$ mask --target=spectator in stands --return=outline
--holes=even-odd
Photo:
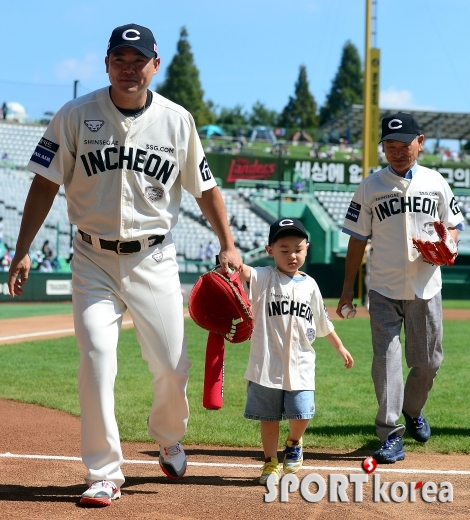
[[[10,267],[12,259],[13,259],[15,253],[13,249],[7,246],[6,247],[7,250],[3,257],[1,261],[1,266],[4,271],[8,271]]]
[[[6,152],[5,151],[2,155],[2,160],[8,160],[9,156],[8,158],[8,153]]]
[[[238,229],[238,223],[235,215],[232,215],[230,221],[230,226],[232,226]]]
[[[1,245],[4,241],[4,231],[3,233],[4,226],[3,221],[3,217],[0,217],[0,243]]]
[[[45,240],[41,249],[41,252],[45,258],[49,256],[49,253],[52,253],[52,250],[50,246],[49,245],[49,240]]]
[[[51,262],[51,258],[50,255],[47,255],[42,261],[39,266],[39,272],[52,272],[53,270]]]
[[[206,259],[208,262],[212,262],[214,261],[214,257],[215,249],[213,243],[212,245],[212,241],[210,241],[206,248]]]
[[[206,257],[206,249],[201,243],[200,247],[198,259],[201,261],[205,261]]]
[[[4,255],[1,259],[0,264],[1,270],[4,271],[9,271],[10,262],[9,262],[5,256]]]
[[[2,116],[5,121],[7,119],[7,115],[8,111],[7,104],[5,101],[2,106]]]
[[[293,190],[295,194],[301,194],[305,187],[305,185],[303,182],[299,181],[293,184]]]
[[[38,250],[34,250],[30,248],[28,253],[31,261],[31,269],[34,270],[38,270],[43,257],[42,253]]]
[[[247,226],[245,222],[244,221],[241,227],[240,226],[240,231],[243,231],[244,232],[248,230]]]

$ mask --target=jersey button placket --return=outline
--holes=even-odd
[[[410,256],[410,252],[409,248],[412,247],[411,237],[413,234],[413,224],[414,220],[413,215],[409,212],[407,212],[405,220],[405,234],[404,238],[406,243],[403,249],[404,253],[406,256],[404,264],[405,266],[405,270],[402,282],[403,282],[403,289],[402,293],[404,294],[406,299],[411,293],[410,292],[411,285],[410,284],[410,275],[411,277],[410,269],[411,265],[409,261]],[[402,182],[405,188],[403,197],[408,197],[408,191],[410,186],[410,182],[406,183],[403,180]],[[414,296],[414,292],[411,288],[411,291]]]

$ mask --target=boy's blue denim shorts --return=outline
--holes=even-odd
[[[314,417],[315,412],[314,391],[310,390],[290,391],[274,388],[265,387],[251,381],[248,381],[248,392],[244,415],[244,418],[263,421],[280,421],[284,419],[310,419]]]

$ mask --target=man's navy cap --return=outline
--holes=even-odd
[[[114,29],[108,44],[107,55],[119,47],[132,47],[136,49],[148,58],[153,58],[157,57],[158,48],[152,32],[148,28],[135,24],[127,24]]]
[[[308,240],[308,235],[301,221],[297,219],[293,218],[284,218],[278,220],[271,225],[269,234],[268,243],[270,245],[274,242],[279,235],[287,235],[291,232],[295,232],[291,234],[293,234],[302,236]]]
[[[414,117],[410,114],[400,112],[383,118],[382,121],[382,136],[380,142],[388,140],[393,140],[403,142],[411,142],[417,137],[415,136],[422,135],[418,124]]]

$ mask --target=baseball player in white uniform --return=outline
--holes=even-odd
[[[266,250],[276,263],[276,267],[250,267],[244,264],[240,276],[246,283],[254,317],[254,329],[251,339],[250,355],[245,377],[248,382],[248,395],[244,414],[246,418],[260,421],[261,436],[265,459],[260,481],[263,486],[272,473],[279,481],[280,471],[277,456],[280,420],[289,419],[289,433],[285,444],[283,466],[284,472],[295,473],[301,468],[303,459],[302,436],[315,412],[314,394],[315,384],[315,352],[311,344],[318,337],[325,337],[343,359],[346,369],[354,366],[352,357],[342,344],[326,311],[320,291],[314,279],[299,270],[305,262],[308,246],[308,236],[302,222],[293,218],[282,218],[271,225]]]
[[[369,237],[373,248],[369,289],[369,308],[373,348],[372,373],[378,404],[375,428],[383,446],[373,455],[378,463],[392,463],[405,458],[402,439],[406,427],[398,421],[403,412],[409,435],[419,442],[426,442],[431,434],[430,426],[422,412],[443,357],[442,346],[442,328],[441,275],[439,267],[426,262],[412,243],[413,238],[437,242],[438,237],[433,222],[442,220],[456,242],[459,229],[463,229],[463,217],[447,182],[438,172],[418,165],[416,161],[425,141],[417,122],[410,114],[396,113],[383,119],[381,140],[389,166],[368,176],[362,181],[353,197],[345,218],[343,231],[350,235],[346,261],[344,287],[337,308],[338,316],[343,305],[352,306],[354,281]],[[402,373],[400,333],[403,324],[405,332],[405,356],[410,371],[404,386]]]
[[[123,315],[127,308],[131,314],[142,353],[153,376],[154,401],[148,417],[148,432],[160,445],[160,466],[167,476],[180,479],[186,470],[186,457],[180,441],[185,432],[189,413],[186,391],[190,363],[186,354],[182,299],[175,248],[171,232],[178,219],[182,187],[195,196],[202,211],[218,236],[221,248],[219,258],[222,268],[240,269],[242,264],[230,231],[223,201],[205,157],[192,116],[186,110],[148,89],[160,65],[155,39],[149,29],[134,23],[115,28],[110,38],[105,63],[111,85],[69,102],[57,112],[32,156],[28,168],[35,174],[26,203],[14,261],[10,271],[9,287],[11,295],[21,295],[30,269],[28,249],[50,208],[60,185],[64,184],[70,221],[79,229],[73,245],[73,305],[76,337],[80,348],[79,391],[81,410],[81,440],[82,458],[88,470],[85,479],[89,489],[80,497],[83,505],[107,505],[120,496],[120,488],[124,481],[119,433],[114,414],[114,383],[117,371],[116,350]]]

